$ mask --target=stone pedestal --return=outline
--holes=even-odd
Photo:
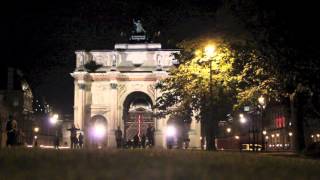
[[[116,148],[117,146],[115,136],[115,129],[111,129],[107,135],[108,141],[108,145],[107,143],[108,148]]]
[[[157,130],[156,132],[155,130],[155,147],[160,148],[164,148],[166,145],[165,141],[164,143],[164,139],[165,139],[162,131],[161,130]]]

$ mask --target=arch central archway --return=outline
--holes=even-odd
[[[123,110],[124,132],[124,137],[125,141],[132,140],[137,133],[140,137],[144,134],[146,134],[146,131],[149,125],[154,127],[153,108],[152,110],[153,104],[153,102],[149,95],[143,92],[137,91],[130,93],[126,98],[123,104]]]

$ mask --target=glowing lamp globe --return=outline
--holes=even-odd
[[[104,125],[100,124],[96,124],[93,129],[93,134],[95,138],[103,138],[105,136],[106,132],[106,127]]]
[[[173,126],[168,126],[167,129],[166,133],[168,137],[172,137],[176,135],[176,128]]]

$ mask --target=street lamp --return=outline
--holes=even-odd
[[[54,114],[51,118],[50,116],[50,123],[54,125],[58,122],[58,118],[59,118],[58,114]]]
[[[247,120],[242,113],[240,114],[239,115],[240,120],[239,118],[240,123],[244,124],[245,122],[246,124]]]
[[[212,58],[214,56],[215,50],[216,49],[214,45],[207,45],[205,48],[205,54],[208,58]]]
[[[37,133],[39,132],[40,128],[36,126],[36,128],[35,126],[33,130],[35,135],[34,136],[34,147],[37,147],[38,145],[38,138]]]
[[[93,128],[93,131],[94,137],[100,139],[104,137],[106,133],[106,127],[104,125],[100,124],[95,124]]]
[[[52,125],[55,126],[55,132],[54,145],[56,149],[59,149],[59,141],[58,130],[56,126],[59,120],[58,121],[59,115],[57,114],[53,114],[53,116],[51,116],[49,120]]]
[[[266,103],[265,104],[265,99],[262,95],[258,98],[258,102],[260,106],[258,106],[260,110],[260,124],[257,123],[257,130],[255,131],[258,131],[257,138],[258,143],[259,141],[259,136],[261,136],[261,142],[263,146],[265,146],[265,142],[264,142],[265,140],[263,136],[264,135],[266,135],[266,133],[267,133],[265,129],[262,133],[263,135],[261,135],[260,132],[263,128],[264,124],[263,126],[263,111],[265,107]],[[267,148],[265,147],[264,147],[265,149]],[[258,129],[259,127],[259,131]]]
[[[267,134],[267,131],[265,130],[263,130],[262,134],[265,135]]]
[[[215,143],[212,147],[212,143],[216,141],[215,140],[216,132],[214,132],[213,133],[211,128],[213,106],[212,97],[213,97],[212,76],[212,63],[214,59],[215,51],[216,49],[214,45],[207,45],[204,49],[204,54],[207,59],[207,60],[209,63],[209,100],[210,98],[209,104],[210,108],[209,106],[208,123],[206,129],[207,129],[207,133],[210,137],[211,138],[207,139],[207,149],[209,146],[209,150],[211,150],[211,146],[213,150],[216,150]],[[213,124],[214,128],[216,126],[216,124]],[[216,131],[216,128],[213,130]],[[212,137],[213,135],[213,139],[211,139]],[[211,134],[212,133],[214,134]]]
[[[266,105],[265,104],[265,100],[263,96],[261,95],[258,99],[259,104],[262,106]]]
[[[168,149],[172,149],[172,148],[174,144],[174,139],[176,135],[176,129],[173,125],[169,125],[168,127],[167,125],[166,131],[167,141],[167,145]]]
[[[37,133],[38,133],[40,129],[38,128],[40,127],[34,127],[34,132]]]
[[[227,128],[226,131],[228,133],[232,132],[231,131],[231,128]]]

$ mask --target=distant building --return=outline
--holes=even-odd
[[[33,94],[31,88],[22,73],[19,69],[11,68],[2,68],[0,72],[0,119],[1,129],[3,133],[5,129],[5,124],[7,120],[9,115],[13,115],[15,119],[16,119],[18,123],[18,127],[23,131],[24,136],[23,141],[28,142],[32,141],[32,134],[33,114],[33,110],[32,106],[33,102]],[[2,146],[4,143],[4,137],[2,133]]]

